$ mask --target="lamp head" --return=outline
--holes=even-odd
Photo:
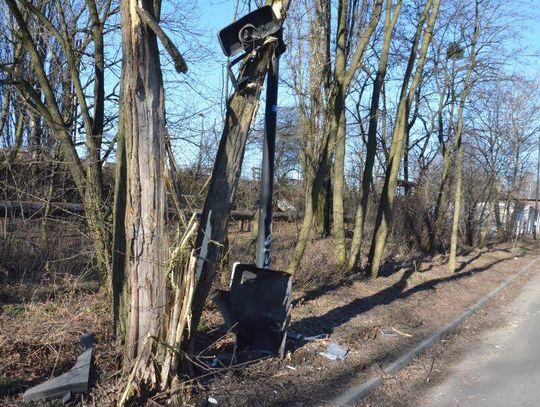
[[[274,13],[271,6],[264,6],[244,16],[235,22],[224,28],[218,34],[219,41],[223,51],[226,56],[231,56],[243,50],[248,52],[261,44],[269,36],[279,31],[281,25]]]

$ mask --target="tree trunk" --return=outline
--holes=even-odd
[[[13,163],[18,154],[23,142],[24,121],[25,113],[24,109],[16,109],[15,118],[14,144],[11,148],[5,159],[1,164],[0,168],[3,168]]]
[[[401,93],[388,161],[385,179],[377,214],[373,238],[369,254],[370,275],[374,278],[378,276],[383,254],[392,220],[393,207],[398,174],[403,151],[405,134],[408,123],[408,109],[419,85],[423,74],[423,69],[428,48],[439,9],[440,0],[428,0],[420,16],[402,86]],[[417,54],[417,49],[424,24],[430,10],[429,19],[424,35],[419,55],[415,74],[410,90],[408,86]]]
[[[126,166],[125,133],[125,126],[126,114],[125,109],[121,108],[119,114],[119,121],[117,137],[117,146],[115,172],[115,181],[114,200],[112,217],[113,221],[113,230],[112,271],[111,281],[113,301],[113,327],[116,338],[119,343],[123,344],[126,336],[129,307],[129,286],[128,275],[125,271],[126,251],[126,230],[125,226],[126,214],[127,179]],[[122,70],[121,82],[124,82],[125,69]],[[123,106],[122,102],[119,106]]]
[[[346,256],[343,199],[345,154],[346,147],[345,132],[346,134],[345,111],[345,92],[344,83],[346,72],[346,58],[347,34],[348,0],[340,0],[338,6],[338,18],[336,48],[334,76],[333,91],[334,97],[330,99],[329,104],[333,110],[331,120],[331,135],[335,140],[335,152],[333,178],[333,230],[335,238],[335,244],[336,260],[339,268],[346,262]]]
[[[454,115],[456,98],[455,95],[455,61],[452,61],[452,65],[451,78],[446,74],[443,87],[439,91],[439,103],[437,115],[438,117],[438,135],[439,143],[442,147],[443,164],[441,174],[441,182],[438,192],[431,223],[429,231],[429,244],[431,250],[443,250],[443,245],[442,238],[445,228],[445,217],[441,215],[446,213],[447,203],[447,192],[450,179],[451,149],[449,145],[454,125]],[[444,126],[443,117],[445,101],[445,96],[449,90],[450,104],[450,111],[448,120],[447,139],[444,139]]]
[[[295,95],[298,100],[301,124],[303,150],[301,161],[304,172],[304,182],[305,196],[310,195],[317,170],[317,165],[320,159],[320,147],[328,136],[327,129],[327,122],[329,118],[329,109],[326,108],[331,81],[330,43],[331,37],[330,29],[331,25],[331,4],[324,0],[315,0],[309,5],[314,7],[311,11],[306,3],[306,11],[308,16],[309,50],[308,76],[306,88],[310,90],[306,93],[303,86],[303,73],[304,69],[302,65],[303,49],[299,45],[297,56],[288,58],[295,85]],[[324,176],[324,185],[317,197],[317,209],[313,216],[313,227],[316,235],[326,237],[331,234],[332,190],[332,178],[330,172],[330,166],[326,165],[327,171]],[[301,43],[303,34],[299,31],[295,43]],[[293,25],[302,26],[301,17],[296,14],[297,22]]]
[[[7,121],[9,115],[11,94],[11,87],[4,86],[2,97],[2,107],[0,113],[0,135],[3,134],[3,130]]]
[[[491,200],[492,204],[489,207],[487,216],[485,217],[484,221],[481,225],[481,229],[479,246],[482,247],[480,248],[485,247],[490,228],[490,224],[492,221],[493,216],[494,218],[495,206],[496,202],[495,199]]]
[[[538,143],[537,163],[536,174],[535,197],[534,215],[533,228],[533,236],[534,240],[537,240],[538,224],[537,226],[538,218],[538,206],[540,183],[540,140],[539,138]]]
[[[402,0],[398,0],[394,13],[392,14],[392,1],[387,1],[384,28],[384,37],[378,69],[373,86],[371,101],[369,122],[366,151],[366,156],[362,178],[359,199],[359,204],[356,210],[354,231],[352,240],[348,267],[350,271],[358,264],[362,242],[369,201],[369,192],[373,177],[373,170],[377,148],[377,130],[379,115],[379,102],[387,68],[392,34],[401,10]]]
[[[306,189],[305,208],[303,220],[299,234],[292,257],[287,268],[287,272],[293,274],[298,270],[307,245],[312,227],[314,215],[318,209],[318,196],[324,184],[325,173],[328,173],[330,143],[331,139],[327,138],[321,152],[320,162],[317,166],[317,171],[315,174],[312,184]]]
[[[131,367],[137,359],[134,376],[139,382],[146,383],[153,387],[158,381],[158,373],[153,358],[158,354],[155,340],[149,341],[149,337],[164,339],[164,319],[166,308],[166,262],[168,254],[168,241],[166,225],[167,207],[163,174],[165,167],[165,116],[163,83],[156,35],[141,20],[137,12],[138,2],[134,0],[123,0],[121,4],[123,67],[121,89],[122,127],[120,131],[125,139],[126,169],[127,182],[126,187],[125,237],[126,241],[125,270],[129,280],[129,314],[127,319],[125,366]],[[156,0],[144,9],[159,21],[160,0]]]
[[[329,105],[333,107],[331,123],[331,130],[334,135],[336,145],[333,178],[333,224],[334,230],[336,259],[338,266],[347,268],[347,256],[345,240],[345,230],[343,197],[345,186],[346,121],[345,110],[345,99],[351,83],[361,65],[364,54],[370,39],[379,22],[382,11],[382,0],[374,0],[372,15],[364,31],[360,33],[357,45],[348,68],[346,50],[348,41],[347,30],[348,0],[343,0],[339,2],[336,52],[333,90]]]
[[[494,215],[497,233],[499,237],[502,235],[503,231],[501,215],[500,207],[499,203],[500,195],[500,190],[498,186],[495,186],[494,208]]]
[[[317,210],[313,221],[315,234],[322,237],[328,237],[331,233],[331,214],[333,205],[332,204],[332,179],[331,174],[327,173],[320,192],[319,191],[318,197]]]
[[[344,94],[335,100],[338,117],[335,123],[335,133],[336,143],[333,180],[333,227],[335,239],[335,244],[336,260],[338,267],[342,268],[346,265],[347,257],[345,239],[345,232],[344,211],[343,196],[345,188],[345,182],[344,171],[346,147],[346,133],[345,110],[344,106],[345,100]]]
[[[479,34],[479,0],[475,0],[475,21],[474,30],[471,42],[469,61],[463,87],[463,91],[461,97],[458,109],[456,135],[456,165],[455,184],[454,207],[452,225],[450,251],[448,263],[448,272],[453,273],[456,267],[456,261],[459,219],[461,206],[462,192],[463,164],[463,145],[462,141],[463,131],[463,112],[466,101],[472,87],[471,78],[475,68],[476,62],[476,44]]]
[[[252,78],[252,86],[246,86],[244,91],[236,92],[229,101],[226,116],[225,125],[218,150],[206,199],[201,218],[200,229],[197,235],[195,246],[199,251],[199,259],[196,266],[196,288],[193,307],[193,327],[196,327],[206,300],[211,284],[215,277],[228,221],[240,177],[242,164],[248,133],[253,119],[259,106],[259,100],[270,57],[273,52],[273,44],[259,51],[259,58],[248,61],[243,70],[243,75]]]

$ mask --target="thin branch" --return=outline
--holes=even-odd
[[[178,73],[187,73],[188,69],[187,65],[183,57],[177,48],[171,40],[159,25],[154,19],[147,11],[140,7],[136,7],[137,12],[142,21],[156,34],[174,62],[175,68]]]

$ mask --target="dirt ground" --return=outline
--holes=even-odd
[[[438,328],[454,318],[480,298],[519,270],[540,252],[539,245],[526,240],[514,247],[510,243],[496,246],[490,250],[472,252],[460,258],[461,264],[458,272],[448,275],[442,255],[410,263],[403,267],[387,268],[384,276],[376,281],[355,279],[340,287],[328,287],[299,294],[294,305],[291,330],[306,335],[327,335],[326,339],[301,343],[289,340],[289,353],[284,360],[265,360],[241,369],[222,369],[201,388],[203,394],[193,400],[192,405],[204,405],[202,400],[209,395],[218,401],[220,406],[321,406],[351,386],[360,384],[372,376],[380,374],[380,368],[420,341]],[[403,388],[407,389],[406,379],[396,380],[396,386],[388,385],[364,406],[404,406]],[[331,343],[336,343],[349,351],[345,361],[331,361],[319,355]],[[430,362],[420,366],[415,363],[416,375],[424,378],[434,373]],[[506,291],[499,296],[506,299],[510,294]],[[414,397],[406,402],[414,406]],[[448,339],[442,345],[443,350]]]
[[[189,406],[206,406],[208,397],[213,397],[222,406],[321,406],[351,385],[360,383],[380,371],[380,366],[390,361],[478,300],[482,296],[519,270],[540,252],[540,246],[526,239],[513,247],[511,242],[461,256],[459,272],[447,274],[444,256],[418,258],[413,261],[387,263],[379,280],[368,280],[359,275],[337,283],[319,280],[296,290],[290,330],[303,335],[323,335],[324,339],[309,341],[289,340],[287,356],[284,360],[268,359],[242,366],[206,368],[207,363],[215,356],[232,352],[234,337],[223,330],[221,318],[211,306],[205,313],[200,334],[199,352],[191,357],[201,366],[199,379],[184,383],[195,390]],[[29,284],[7,278],[0,279],[0,406],[17,406],[22,404],[22,392],[31,386],[70,369],[81,350],[78,335],[93,332],[95,340],[94,365],[92,373],[92,391],[87,395],[79,396],[70,405],[111,406],[121,389],[122,378],[119,368],[119,356],[114,349],[110,328],[110,308],[105,296],[97,290],[94,280],[70,274],[56,275],[54,280]],[[414,398],[409,396],[416,385],[425,385],[426,377],[435,382],[444,359],[439,356],[453,337],[449,337],[431,357],[427,354],[416,361],[400,376],[386,384],[362,406],[414,405]],[[331,343],[336,343],[349,351],[344,361],[331,361],[318,354]],[[313,248],[310,264],[326,264],[323,258],[332,256],[325,248],[330,247],[321,243]],[[511,297],[516,287],[503,292],[490,306]],[[149,402],[150,407],[162,405],[155,402]],[[515,287],[524,284],[523,278]]]

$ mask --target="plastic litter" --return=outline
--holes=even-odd
[[[328,338],[328,334],[318,334],[320,335],[308,336],[304,337],[303,339],[307,341],[315,341],[324,339]]]
[[[296,370],[298,369],[294,366],[290,365],[286,365],[286,369],[287,368],[291,370]]]
[[[303,340],[304,336],[302,334],[292,331],[288,331],[287,334],[287,338],[289,338],[295,340]]]
[[[397,337],[398,335],[395,331],[387,329],[382,329],[379,331],[383,337],[387,337],[389,338],[393,337]]]
[[[84,335],[80,337],[80,341],[85,349],[78,357],[76,362],[72,369],[57,377],[46,381],[25,391],[22,400],[26,403],[33,401],[55,399],[61,398],[63,404],[67,403],[71,398],[72,394],[85,392],[88,390],[88,386],[92,356],[93,344],[92,335]]]
[[[345,349],[340,346],[336,343],[331,343],[326,349],[325,351],[321,352],[319,352],[320,355],[328,359],[333,360],[344,360],[348,353],[348,350]]]
[[[308,341],[308,342],[320,340],[328,338],[328,334],[322,334],[310,336],[305,336],[302,334],[292,331],[288,331],[286,336],[290,339],[302,341]]]

